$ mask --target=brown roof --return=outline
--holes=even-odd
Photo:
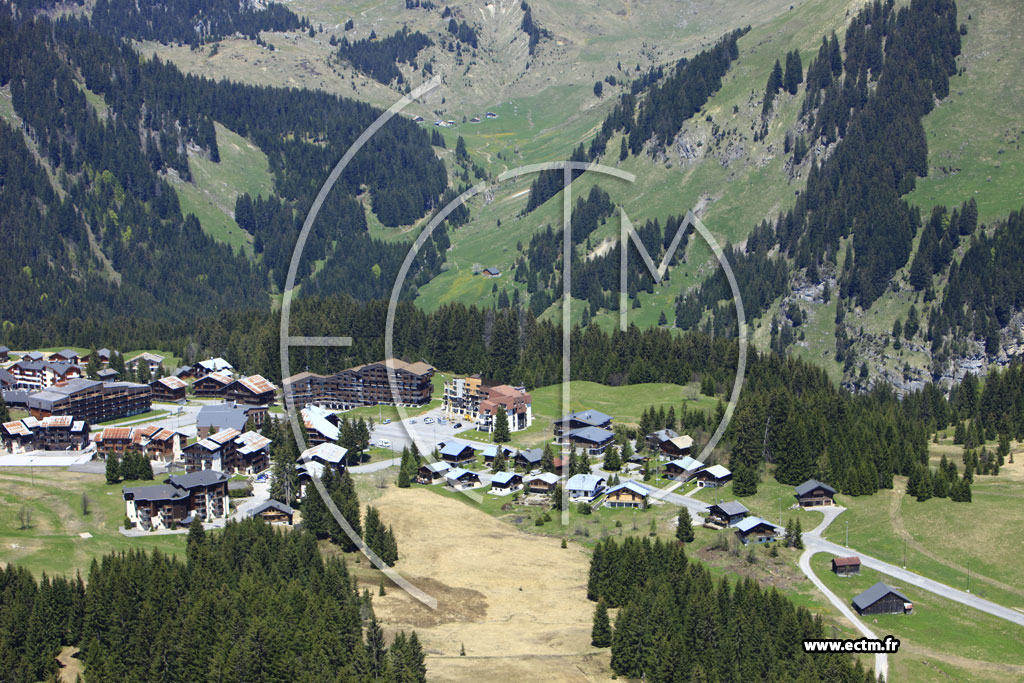
[[[276,389],[274,385],[260,375],[252,375],[239,380],[242,385],[254,393],[259,394],[267,392],[272,392]]]
[[[182,389],[188,385],[184,381],[177,377],[166,377],[155,380],[172,390]]]
[[[131,438],[133,431],[131,427],[108,427],[103,429],[102,434],[102,440],[127,440]]]
[[[72,427],[73,416],[50,416],[43,419],[41,423],[43,427]]]
[[[229,428],[220,431],[208,437],[208,439],[216,443],[221,444],[227,443],[229,441],[240,435],[239,431],[233,428]]]
[[[221,384],[226,385],[231,383],[232,379],[224,374],[218,373],[210,373],[200,380],[198,381],[202,381],[207,379],[211,379]]]
[[[30,430],[26,426],[22,421],[13,421],[2,424],[4,428],[9,434],[27,436],[31,434]]]
[[[859,556],[854,556],[850,557],[841,557],[833,558],[832,562],[834,566],[840,567],[849,566],[859,566],[861,563]]]

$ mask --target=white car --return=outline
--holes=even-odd
[[[378,446],[382,448],[391,448],[392,444],[390,440],[388,439],[380,439],[378,442]]]
[[[431,417],[427,417],[423,419],[423,423],[426,424],[432,424],[435,420]]]

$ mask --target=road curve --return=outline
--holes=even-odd
[[[816,587],[855,627],[864,637],[871,639],[877,639],[875,633],[865,625],[846,603],[826,587],[824,583],[817,577],[812,568],[811,563],[812,556],[821,551],[808,547],[798,560],[800,568]],[[874,668],[876,676],[882,675],[888,681],[888,657],[886,653],[876,653]]]

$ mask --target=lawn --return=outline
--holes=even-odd
[[[818,553],[813,560],[814,571],[837,596],[848,602],[856,595],[880,581],[897,589],[909,598],[915,607],[911,615],[871,615],[863,619],[880,639],[888,633],[901,639],[901,652],[890,656],[890,665],[909,655],[903,649],[908,645],[923,649],[928,658],[946,659],[970,669],[976,664],[985,668],[993,664],[1021,665],[1020,653],[1024,651],[1024,628],[901,582],[867,568],[862,568],[860,575],[842,578],[829,571],[828,555]]]
[[[971,503],[954,503],[946,499],[935,498],[922,502],[901,493],[905,485],[903,477],[896,477],[895,489],[881,491],[870,497],[842,497],[842,504],[848,508],[826,531],[826,539],[841,544],[845,542],[846,524],[849,523],[849,547],[902,567],[904,552],[908,569],[956,588],[966,589],[968,562],[970,566],[970,588],[972,593],[1006,606],[1024,608],[1024,578],[1019,569],[1024,558],[1024,544],[1006,541],[1017,538],[1024,519],[1024,508],[1019,503],[1021,496],[1018,485],[991,477],[976,476]]]
[[[118,533],[126,514],[120,485],[106,485],[103,475],[70,472],[60,468],[0,468],[0,546],[4,550],[0,555],[4,563],[15,562],[26,567],[38,575],[42,572],[70,575],[79,570],[86,572],[91,561],[111,552],[133,549],[156,549],[173,554],[184,551],[184,535],[166,535],[149,538],[129,538]],[[31,528],[20,529],[19,512],[23,506],[31,512]],[[82,493],[89,499],[89,514],[82,515]],[[126,482],[130,485],[159,483],[155,481]],[[90,533],[92,538],[81,538],[80,533]]]
[[[650,383],[615,386],[610,386],[584,381],[569,382],[570,403],[569,408],[573,410],[596,409],[613,417],[613,424],[626,424],[637,425],[644,410],[649,407],[662,408],[675,407],[677,416],[684,403],[690,411],[696,407],[706,411],[714,410],[718,399],[701,395],[695,383],[687,386],[665,383]],[[512,434],[514,446],[533,447],[551,439],[553,432],[552,422],[567,412],[562,403],[562,384],[556,384],[530,391],[534,421],[531,428]]]
[[[169,414],[169,411],[163,410],[151,410],[146,412],[126,417],[94,424],[94,427],[114,426],[121,424],[138,422],[143,421],[151,421]]]
[[[733,492],[731,482],[720,488],[700,488],[691,496],[708,504],[723,500],[738,500],[750,510],[752,515],[759,516],[774,524],[780,524],[780,505],[781,507],[781,525],[785,526],[787,520],[791,518],[800,520],[803,531],[808,531],[820,524],[822,517],[819,512],[812,510],[791,510],[790,507],[795,504],[794,487],[778,483],[770,474],[764,474],[755,494],[751,496],[738,498]],[[845,506],[846,497],[842,496],[837,501]],[[833,527],[843,521],[833,523]]]

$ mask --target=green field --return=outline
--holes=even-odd
[[[827,555],[819,554],[812,559],[814,571],[837,596],[847,602],[880,580],[900,591],[914,603],[914,612],[909,615],[871,615],[863,620],[881,638],[890,633],[901,640],[901,651],[889,656],[890,667],[900,673],[903,660],[923,657],[940,665],[950,664],[988,675],[1000,670],[999,665],[1012,665],[1011,671],[1002,670],[1008,677],[1001,680],[1014,680],[1009,674],[1015,669],[1019,675],[1022,671],[1020,654],[1024,649],[1024,628],[898,581],[863,567],[859,576],[839,577],[832,573]],[[936,680],[915,674],[911,680]],[[896,674],[891,680],[901,680]]]
[[[184,535],[155,535],[150,538],[128,538],[119,533],[125,516],[125,507],[121,495],[121,485],[107,485],[103,475],[68,472],[62,468],[5,468],[0,471],[0,557],[3,563],[16,562],[37,574],[72,574],[77,570],[86,572],[91,561],[111,552],[133,549],[159,549],[170,554],[184,551]],[[31,528],[20,529],[19,512],[23,506],[31,511]],[[82,515],[82,493],[88,497],[90,511],[88,515]],[[127,482],[128,485],[158,483],[150,482]],[[80,533],[90,533],[92,538],[81,538]]]
[[[552,422],[570,410],[595,409],[612,416],[614,424],[637,424],[643,411],[650,406],[661,408],[675,407],[677,416],[684,402],[689,410],[697,408],[707,411],[713,410],[717,403],[717,399],[701,395],[695,383],[686,386],[664,383],[653,383],[626,385],[614,387],[583,381],[569,382],[570,403],[567,409],[562,403],[562,384],[552,385],[531,391],[533,418],[533,424],[530,428],[512,434],[514,445],[531,447],[552,439]]]
[[[95,423],[97,427],[108,426],[145,421],[151,421],[167,415],[169,411],[161,410],[151,410],[146,412],[126,417],[99,423]]]
[[[968,588],[967,568],[970,563],[970,589],[972,593],[1006,606],[1024,609],[1024,578],[1018,569],[1024,558],[1024,545],[1006,540],[1016,538],[1024,520],[1019,483],[999,481],[999,477],[975,476],[971,503],[954,503],[946,499],[933,498],[923,503],[901,493],[906,481],[897,476],[892,492],[884,490],[870,497],[842,497],[842,504],[848,508],[825,532],[826,539],[841,544],[845,542],[846,524],[849,523],[849,547],[902,567],[906,547],[906,567],[910,570],[959,589]]]
[[[188,154],[194,182],[188,183],[178,180],[176,176],[169,176],[178,194],[183,214],[194,213],[205,231],[219,241],[229,244],[234,250],[243,249],[252,256],[252,237],[238,226],[233,217],[236,196],[244,192],[254,197],[260,195],[269,196],[273,189],[273,179],[270,174],[266,155],[252,143],[223,126],[215,122],[220,162],[214,163],[202,154]]]

